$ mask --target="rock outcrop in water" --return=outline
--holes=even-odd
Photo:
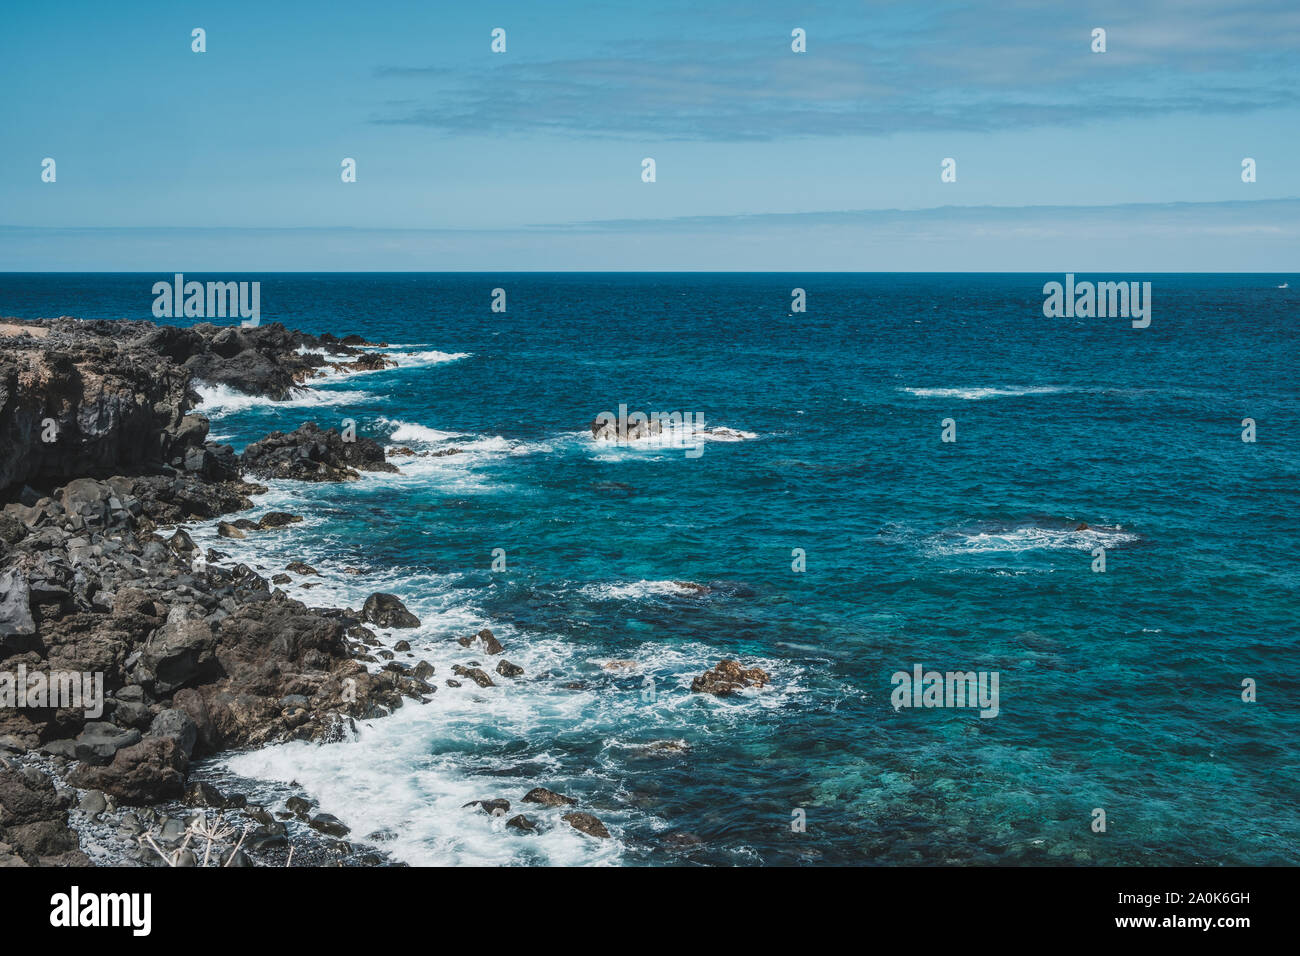
[[[289,433],[273,432],[265,438],[248,446],[243,453],[241,463],[244,473],[255,477],[291,479],[309,481],[349,481],[359,479],[359,471],[396,473],[398,469],[386,461],[383,447],[372,439],[362,437],[349,442],[335,429],[322,430],[312,421]]]
[[[394,595],[381,592],[377,592],[370,595],[364,603],[361,616],[364,621],[374,623],[385,628],[411,628],[420,626],[420,620],[408,611],[403,603]]]
[[[650,418],[645,421],[624,422],[621,427],[618,420],[606,417],[594,419],[590,426],[593,439],[605,441],[622,441],[637,440],[660,434],[663,427],[657,418]]]
[[[756,667],[745,669],[735,660],[723,659],[713,669],[706,671],[692,681],[691,690],[698,693],[706,693],[718,696],[728,696],[740,690],[750,687],[762,687],[770,682],[770,677],[766,672]]]

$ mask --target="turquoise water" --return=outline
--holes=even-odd
[[[425,622],[411,643],[439,672],[474,656],[449,639],[490,625],[527,677],[482,691],[441,687],[433,702],[372,723],[357,742],[322,749],[298,744],[233,759],[230,770],[263,781],[300,781],[358,833],[393,828],[395,853],[413,862],[1293,864],[1297,863],[1297,626],[1300,621],[1300,387],[1295,376],[1297,293],[1281,276],[1145,276],[1153,282],[1152,325],[1138,331],[1125,319],[1044,319],[1042,284],[1061,275],[198,275],[262,281],[262,321],[392,342],[402,366],[325,382],[320,394],[281,405],[205,390],[213,433],[239,448],[273,429],[356,420],[358,433],[422,452],[457,447],[462,455],[394,459],[404,473],[341,486],[277,484],[260,504],[308,515],[304,524],[234,545],[200,533],[273,571],[298,558],[322,571],[320,585],[296,597],[357,607],[370,590],[395,590]],[[150,318],[152,276],[0,276],[0,315]],[[578,796],[615,834],[607,844],[557,827],[525,838],[459,804],[483,797],[517,798],[538,783]],[[695,412],[741,437],[704,442],[697,458],[676,447],[597,446],[585,426],[624,403],[634,410]],[[969,709],[892,709],[892,673],[924,669],[998,672],[1001,712],[990,720]],[[725,655],[770,671],[770,689],[723,701],[689,693],[690,679]],[[808,313],[790,314],[791,288],[807,289]],[[494,287],[507,289],[508,312],[489,311]],[[1258,442],[1242,442],[1242,419],[1257,421]],[[1258,682],[1258,702],[1241,701],[1244,678]],[[1093,809],[1106,810],[1107,832],[1092,832]],[[945,418],[956,421],[956,442],[940,441]],[[1106,573],[1093,572],[1095,547],[1106,548]],[[506,571],[492,572],[493,549],[505,549]],[[807,570],[792,571],[793,549],[804,549]],[[806,814],[806,833],[791,829],[794,810]],[[702,595],[673,583],[710,585]]]

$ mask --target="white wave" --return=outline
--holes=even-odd
[[[294,388],[288,398],[282,401],[275,401],[263,396],[249,395],[223,384],[195,384],[195,390],[200,396],[200,401],[194,410],[212,419],[257,407],[266,408],[285,408],[348,405],[372,400],[376,397],[368,392],[353,390],[320,390],[309,388]]]
[[[1043,528],[1035,526],[1026,526],[1013,529],[947,533],[932,543],[932,551],[937,554],[949,555],[993,553],[1016,553],[1040,550],[1072,550],[1091,551],[1097,547],[1112,548],[1140,540],[1140,536],[1120,527],[1091,527],[1081,530]]]
[[[472,353],[450,353],[434,350],[403,352],[385,348],[378,347],[369,349],[393,361],[396,368],[418,368],[448,363],[470,357]],[[299,347],[300,354],[318,354],[326,357],[325,364],[317,369],[313,382],[331,382],[355,376],[387,371],[393,368],[356,369],[347,366],[356,360],[355,356],[341,356],[318,349],[306,349]]]
[[[752,440],[758,437],[756,433],[723,427],[718,427],[710,429],[706,428],[695,433],[704,440],[720,442],[734,442]]]
[[[900,390],[922,398],[954,398],[964,400],[982,400],[992,398],[1053,394],[1068,392],[1067,388],[1045,386],[1018,388],[1014,387],[998,388],[994,387],[980,388],[976,387],[962,388],[903,388]]]
[[[644,580],[628,582],[597,583],[585,585],[579,589],[580,593],[589,598],[600,600],[643,600],[650,597],[663,596],[681,597],[686,596],[697,596],[700,592],[677,581],[665,580]]]
[[[294,743],[229,756],[222,763],[233,772],[262,781],[296,782],[353,830],[350,840],[365,842],[374,831],[389,830],[395,839],[374,844],[413,865],[618,864],[624,853],[623,832],[634,824],[657,830],[666,824],[640,809],[607,806],[623,785],[625,756],[612,751],[618,742],[661,738],[681,741],[684,725],[734,726],[746,720],[751,707],[774,708],[800,689],[796,680],[782,679],[782,690],[758,691],[701,708],[688,688],[693,677],[717,662],[719,652],[703,643],[671,648],[652,642],[624,652],[631,664],[614,671],[602,667],[585,646],[552,637],[528,635],[485,618],[464,596],[473,593],[431,576],[403,574],[399,569],[361,577],[337,577],[321,562],[313,562],[331,584],[293,595],[308,602],[358,606],[373,589],[396,592],[423,621],[419,628],[378,632],[387,647],[400,639],[411,643],[411,653],[397,653],[397,660],[412,664],[423,659],[434,666],[436,691],[427,705],[412,700],[384,719],[358,721],[358,739],[328,746]],[[595,840],[576,832],[559,818],[565,810],[521,803],[522,795],[537,785],[579,797],[579,809],[593,811],[610,830],[613,840]],[[495,659],[452,639],[490,625],[505,647],[503,657],[525,668],[525,678],[512,681],[493,672]],[[595,764],[576,767],[561,754],[549,755],[546,741],[575,734],[607,742]],[[480,689],[466,680],[456,689],[445,684],[455,664],[477,661],[497,684]],[[513,803],[507,818],[494,818],[465,803],[502,796]],[[527,838],[504,826],[504,820],[521,811],[539,824],[542,832]],[[525,758],[501,752],[501,742],[528,739],[536,749]],[[573,681],[543,676],[554,670],[587,678],[583,687],[565,687]],[[641,693],[647,677],[657,686],[657,700],[648,706]],[[781,663],[745,657],[745,662],[775,672]],[[515,774],[502,772],[521,763],[529,765]],[[631,691],[615,681],[636,681]]]
[[[471,353],[449,353],[436,350],[426,350],[411,352],[390,352],[390,357],[397,361],[400,367],[416,367],[426,365],[444,364],[457,361],[471,357]]]
[[[230,554],[222,563],[247,562],[269,577],[294,560],[305,560],[321,573],[310,577],[294,574],[284,590],[311,606],[360,607],[374,590],[397,594],[422,623],[416,629],[374,629],[389,650],[399,639],[410,642],[410,652],[396,652],[396,660],[413,665],[422,659],[435,667],[431,702],[409,701],[387,718],[357,721],[358,739],[326,746],[297,742],[226,756],[220,763],[245,778],[282,784],[294,781],[352,829],[351,841],[370,843],[413,865],[612,865],[622,861],[627,828],[658,830],[672,823],[654,816],[652,810],[614,804],[626,778],[626,754],[665,739],[676,744],[646,751],[655,759],[671,760],[689,738],[725,731],[752,720],[753,708],[777,709],[804,691],[801,670],[784,662],[743,655],[745,666],[759,666],[774,676],[772,686],[719,701],[690,693],[690,680],[728,654],[702,641],[678,646],[652,640],[617,652],[617,669],[583,643],[556,636],[528,633],[489,618],[477,603],[477,590],[463,587],[462,576],[411,568],[370,566],[358,558],[331,559],[321,553],[342,542],[329,539],[329,517],[311,511],[315,487],[273,479],[247,517],[278,509],[306,515],[304,522],[234,540],[217,537],[214,521],[190,527],[195,542]],[[559,818],[567,810],[521,803],[522,795],[537,785],[578,797],[580,809],[597,814],[614,838],[600,841],[576,832]],[[496,658],[454,640],[489,625],[505,647],[503,657],[524,668],[525,676],[517,681],[495,674]],[[595,760],[577,766],[564,749],[551,753],[547,742],[576,735],[604,743]],[[474,661],[491,674],[496,687],[446,686],[454,665]],[[646,581],[589,587],[596,593],[682,591],[673,581]],[[464,803],[502,797],[512,802],[507,818],[494,818]],[[521,811],[539,824],[542,832],[527,837],[503,826],[506,819]],[[528,740],[532,746],[524,757],[501,747],[511,740]],[[655,701],[647,702],[642,692],[648,678],[656,689]],[[392,841],[370,841],[370,833],[391,830]],[[359,576],[343,569],[348,561],[362,563]],[[365,666],[378,670],[383,660]]]
[[[388,440],[395,443],[414,444],[437,444],[464,434],[459,432],[445,431],[410,422],[380,418],[380,424],[394,429]]]
[[[552,452],[555,448],[543,442],[517,442],[498,436],[465,439],[455,438],[443,442],[442,451],[449,452],[455,448],[455,454],[425,454],[389,456],[402,473],[363,473],[361,481],[395,487],[410,486],[423,490],[435,489],[439,492],[452,494],[465,493],[478,494],[507,492],[515,489],[492,470],[492,466],[506,459]],[[419,446],[418,442],[408,440],[403,443]]]
[[[626,440],[594,438],[589,430],[566,433],[563,437],[571,442],[576,438],[585,446],[589,453],[602,460],[623,460],[643,458],[650,454],[656,454],[655,460],[662,460],[667,452],[673,456],[689,453],[691,458],[702,454],[705,443],[733,443],[756,439],[757,433],[706,423],[702,426],[695,421],[667,425],[658,433],[639,438]]]
[[[350,839],[365,843],[369,834],[385,828],[396,838],[376,845],[412,865],[608,865],[620,863],[624,852],[623,833],[632,825],[659,830],[669,824],[643,809],[607,805],[626,780],[627,750],[638,750],[669,761],[688,742],[684,732],[708,733],[752,721],[753,708],[776,709],[804,691],[799,674],[780,662],[744,656],[745,665],[762,667],[774,676],[774,686],[721,700],[690,693],[690,680],[723,656],[703,642],[675,648],[651,642],[627,651],[634,666],[608,672],[580,646],[556,639],[533,639],[493,626],[506,648],[503,656],[535,675],[552,668],[584,668],[590,680],[575,690],[554,679],[512,681],[497,676],[498,686],[447,688],[444,680],[454,663],[472,659],[489,666],[492,659],[443,637],[402,630],[416,657],[435,665],[438,688],[429,704],[409,702],[385,719],[359,721],[357,740],[325,746],[297,742],[231,756],[222,763],[242,776],[285,783],[296,781],[353,830]],[[579,798],[578,809],[595,813],[610,830],[613,840],[596,840],[578,833],[559,818],[568,810],[521,803],[522,795],[537,785]],[[550,753],[546,741],[560,737],[597,739],[603,746],[595,760],[575,768],[562,752]],[[541,833],[525,837],[504,826],[506,818],[521,812],[540,824]],[[513,804],[505,817],[494,818],[465,803],[503,797]],[[525,757],[501,751],[503,741],[529,740],[535,748]],[[654,701],[644,699],[645,686],[656,688]],[[654,741],[670,741],[670,746],[653,749]]]

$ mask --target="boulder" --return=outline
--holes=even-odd
[[[156,694],[168,695],[184,686],[215,675],[218,670],[215,654],[216,639],[210,626],[202,619],[190,619],[176,613],[178,606],[169,616],[168,621],[149,638],[141,652],[135,675],[139,683]]]
[[[188,558],[199,550],[197,546],[189,534],[183,529],[178,529],[168,541],[168,545],[171,550],[182,557]]]
[[[97,789],[117,798],[119,802],[134,805],[146,805],[180,797],[184,789],[184,771],[188,765],[177,739],[147,737],[134,745],[118,750],[110,764],[104,767],[80,765],[69,777],[69,782],[82,789]]]
[[[110,513],[109,501],[114,496],[112,487],[104,482],[88,478],[77,478],[63,488],[59,499],[65,514],[79,516],[89,525],[101,525],[106,524]]]
[[[309,800],[303,797],[295,795],[290,797],[286,801],[286,809],[297,817],[305,820],[310,816],[310,812],[315,805],[314,801]]]
[[[573,828],[589,836],[601,839],[610,839],[610,833],[599,819],[588,813],[575,811],[563,815],[561,819],[568,823]]]
[[[523,798],[523,802],[539,804],[545,806],[552,807],[577,804],[577,800],[563,795],[544,787],[536,787],[528,792]]]
[[[481,645],[486,654],[495,655],[503,653],[504,649],[491,630],[483,627],[475,636],[458,638],[457,642],[464,647],[470,647],[477,643]]]
[[[748,687],[762,687],[769,683],[770,679],[769,675],[757,667],[745,669],[735,660],[723,659],[712,670],[706,671],[692,681],[691,690],[698,693],[706,693],[718,696],[726,696]]]
[[[294,515],[284,512],[272,511],[263,516],[257,523],[257,527],[261,530],[268,530],[283,527],[304,520],[301,516]]]
[[[419,619],[408,611],[400,599],[389,593],[376,592],[368,597],[363,607],[361,616],[362,620],[376,624],[382,627],[399,628],[419,627],[420,623]]]
[[[198,737],[198,729],[194,720],[184,709],[172,708],[160,712],[153,720],[148,731],[151,737],[170,737],[176,740],[188,760],[192,756]]]
[[[463,808],[476,807],[480,810],[491,815],[497,816],[501,816],[508,812],[511,806],[509,801],[503,798],[497,798],[493,799],[472,801],[463,805]]]
[[[456,676],[465,677],[471,679],[479,686],[484,688],[496,685],[487,674],[479,668],[473,667],[467,667],[463,665],[453,665],[452,671]]]
[[[36,628],[31,611],[31,595],[26,577],[19,569],[12,568],[0,574],[0,639],[7,637],[32,635],[36,633]]]
[[[71,803],[71,797],[58,792],[49,776],[32,767],[17,768],[0,761],[0,865],[45,865],[88,866],[90,861],[80,852],[77,833],[69,828],[67,810]]]
[[[350,833],[350,829],[336,817],[327,813],[317,813],[310,817],[308,824],[311,828],[330,836],[342,838]]]
[[[382,446],[372,439],[362,437],[349,442],[335,429],[323,430],[314,423],[306,423],[291,433],[273,432],[265,438],[248,446],[240,460],[245,474],[259,477],[292,479],[310,481],[347,481],[359,479],[359,471],[396,472],[397,468],[386,461]]]
[[[119,750],[139,743],[143,736],[138,730],[120,728],[111,723],[99,721],[91,721],[86,723],[75,741],[74,750],[76,759],[86,764],[103,765],[109,764]]]
[[[172,698],[172,707],[181,711],[193,722],[195,729],[195,740],[191,756],[209,754],[217,748],[217,732],[207,705],[202,696],[196,689],[186,688],[176,691]]]
[[[201,781],[191,781],[187,787],[181,801],[187,806],[194,807],[223,808],[227,805],[223,795],[213,786]]]

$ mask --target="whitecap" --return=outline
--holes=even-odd
[[[253,408],[275,409],[280,408],[348,405],[372,400],[377,397],[368,392],[353,390],[323,390],[301,387],[292,389],[288,398],[278,402],[264,396],[250,395],[223,384],[211,384],[195,383],[195,391],[200,395],[200,401],[193,410],[211,419],[218,418]]]
[[[971,401],[1005,397],[1017,397],[1065,393],[1071,390],[1061,387],[1043,386],[1041,387],[976,387],[954,388],[904,388],[900,390],[921,398],[952,398]]]
[[[395,443],[414,444],[437,444],[464,434],[460,432],[446,431],[400,420],[392,420],[385,418],[380,418],[379,423],[384,426],[393,428],[393,432],[389,436],[388,440]]]
[[[930,550],[935,554],[950,555],[996,553],[1015,553],[1043,550],[1070,550],[1091,551],[1098,547],[1111,549],[1140,540],[1140,536],[1119,526],[1103,527],[1091,527],[1081,530],[1065,528],[1045,528],[1031,525],[1000,530],[955,531],[946,533],[931,542]]]

